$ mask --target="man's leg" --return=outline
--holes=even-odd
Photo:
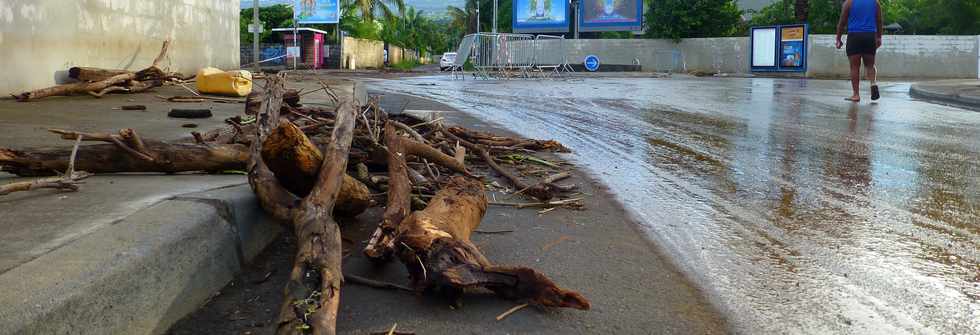
[[[860,100],[860,96],[859,92],[860,86],[860,80],[862,55],[851,55],[853,56],[848,56],[850,64],[850,76],[852,85],[853,95],[845,100],[847,100],[856,102]]]
[[[861,56],[866,70],[866,78],[870,81],[872,90],[872,100],[877,100],[879,94],[877,91],[877,84],[876,57],[874,54],[867,54]]]

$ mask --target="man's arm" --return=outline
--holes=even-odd
[[[837,48],[840,49],[843,45],[841,38],[847,28],[848,20],[849,16],[849,12],[851,8],[852,2],[851,0],[846,0],[843,5],[843,7],[837,27],[836,38],[837,44]]]
[[[877,43],[876,47],[881,47],[882,43],[882,37],[884,28],[883,21],[883,17],[881,4],[879,0],[876,0],[876,7],[877,29],[877,40],[876,38]]]

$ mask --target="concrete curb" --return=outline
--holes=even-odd
[[[263,211],[249,185],[243,183],[207,191],[174,196],[137,211],[114,223],[0,274],[0,287],[4,290],[0,304],[0,335],[13,334],[162,334],[182,318],[196,310],[229,282],[282,231],[279,224]],[[360,102],[367,102],[367,91],[362,83],[354,84],[353,95]]]
[[[239,185],[205,192],[174,197],[137,212],[110,226],[88,235],[43,256],[0,275],[0,287],[9,290],[8,301],[0,305],[0,334],[157,334],[165,332],[176,321],[195,310],[241,271],[243,266],[275,238],[280,229],[273,219],[262,213],[249,185]]]
[[[912,84],[910,90],[910,95],[915,98],[935,102],[950,104],[976,110],[980,110],[980,97],[964,96],[948,90],[936,89],[931,88],[927,85],[919,84]]]

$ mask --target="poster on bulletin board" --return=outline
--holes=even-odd
[[[783,27],[781,30],[781,51],[780,64],[782,67],[793,68],[798,68],[803,66],[804,52],[804,27],[800,26],[793,27]]]
[[[751,28],[750,33],[750,65],[753,72],[807,72],[807,60],[808,26],[804,24],[796,24],[794,25],[782,25]]]

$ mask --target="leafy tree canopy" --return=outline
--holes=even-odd
[[[667,38],[677,40],[684,38],[715,37],[732,36],[739,32],[741,21],[741,12],[734,0],[647,0],[649,9],[645,17],[646,29],[646,38]]]

